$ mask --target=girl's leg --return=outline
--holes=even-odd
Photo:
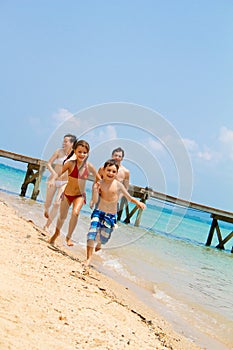
[[[60,214],[58,218],[54,235],[49,239],[49,243],[53,244],[58,236],[60,235],[60,230],[62,227],[67,216],[70,205],[70,204],[65,196],[61,202],[60,207]]]
[[[68,233],[66,237],[66,241],[68,246],[72,246],[74,245],[71,239],[73,232],[77,224],[78,218],[79,213],[84,203],[84,198],[80,196],[73,200],[73,207],[71,216],[69,224]]]
[[[56,186],[54,183],[53,185],[49,184],[47,185],[46,194],[46,198],[44,206],[44,216],[47,218],[49,218],[49,209],[52,203],[52,201],[56,191]]]
[[[45,226],[44,227],[45,230],[48,231],[48,229],[52,222],[56,216],[61,202],[61,197],[63,193],[66,186],[66,184],[62,185],[64,186],[59,187],[51,210],[50,209],[49,217],[47,221]]]

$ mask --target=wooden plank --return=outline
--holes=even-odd
[[[216,248],[224,249],[222,248],[224,248],[224,244],[228,241],[233,237],[233,231],[225,237],[226,238],[222,240],[221,243],[222,244],[217,245]],[[233,248],[232,246],[232,251],[231,251],[233,254]]]
[[[13,160],[22,162],[26,163],[30,163],[34,165],[41,165],[45,166],[47,162],[43,160],[36,158],[31,157],[19,154],[7,151],[1,150],[0,148],[0,156],[5,158],[9,158]]]
[[[212,214],[211,217],[221,221],[224,221],[229,223],[233,223],[233,218],[229,217],[230,216],[220,215]]]
[[[218,244],[219,248],[224,249],[224,245],[223,242],[222,237],[218,223],[217,221],[216,227],[215,227],[217,232],[217,236],[219,241],[219,246]]]
[[[134,186],[136,191],[142,190],[141,191],[141,192],[148,193],[149,197],[150,197],[161,200],[167,202],[173,203],[173,204],[182,206],[194,209],[216,215],[222,216],[222,217],[225,222],[228,217],[230,221],[228,222],[233,222],[233,212],[230,212],[223,210],[207,206],[193,202],[185,200],[162,193],[152,190],[145,190],[145,189]]]
[[[134,226],[137,227],[140,225],[141,218],[143,210],[140,208],[139,207],[138,211]]]
[[[217,224],[217,220],[214,218],[213,218],[209,233],[206,244],[206,246],[210,246],[212,241],[213,236],[215,228]]]

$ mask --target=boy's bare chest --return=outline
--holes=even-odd
[[[101,186],[100,193],[101,191],[101,196],[106,199],[115,197],[117,194],[117,188],[116,184],[109,184],[111,185],[107,184],[108,185],[104,184]]]

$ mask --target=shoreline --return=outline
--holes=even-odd
[[[1,299],[1,311],[0,325],[3,330],[3,335],[0,341],[1,348],[18,349],[48,349],[52,347],[59,349],[87,349],[91,348],[108,349],[133,349],[137,348],[158,349],[196,350],[201,348],[192,341],[174,331],[171,325],[153,310],[139,300],[133,291],[92,268],[89,276],[80,275],[81,265],[81,260],[58,246],[54,247],[48,244],[46,234],[32,222],[19,217],[14,209],[1,199],[1,227],[0,232],[1,260],[0,269],[2,278]]]

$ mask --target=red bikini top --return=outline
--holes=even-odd
[[[75,164],[73,171],[68,175],[71,177],[79,179],[84,179],[85,181],[88,177],[89,173],[87,164],[86,164],[82,167],[81,168],[81,173],[80,173],[78,168],[77,165],[77,160],[76,162],[76,166]]]

